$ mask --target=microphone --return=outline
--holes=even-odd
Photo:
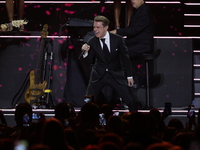
[[[82,57],[85,52],[85,50],[82,50],[82,51],[78,58],[79,59]]]
[[[82,51],[78,58],[79,59],[84,55],[85,51],[85,50],[82,49]],[[85,44],[89,45],[87,41]]]

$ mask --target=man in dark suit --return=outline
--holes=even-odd
[[[94,19],[94,23],[93,28],[95,36],[94,36],[86,43],[81,47],[85,52],[83,57],[88,59],[92,62],[94,59],[94,64],[91,71],[89,82],[86,93],[86,95],[93,95],[95,100],[98,95],[103,87],[108,86],[112,87],[127,105],[129,107],[129,111],[135,111],[136,109],[134,99],[132,95],[128,86],[132,87],[134,83],[132,72],[131,62],[130,62],[127,48],[123,38],[121,36],[113,34],[108,32],[109,21],[106,17],[102,16],[96,16]],[[105,43],[101,40],[104,39]]]
[[[141,54],[152,52],[154,47],[153,34],[154,36],[154,17],[153,13],[150,8],[146,5],[144,0],[131,0],[134,10],[131,16],[130,23],[130,24],[127,28],[123,28],[111,31],[109,32],[118,34],[122,36],[127,36],[126,40],[125,41],[128,48],[129,53],[131,58],[133,58]]]
[[[145,85],[145,73],[144,75],[145,69],[145,62],[141,59],[140,55],[144,54],[145,53],[152,53],[154,49],[154,38],[153,40],[154,32],[154,15],[150,8],[146,5],[144,0],[130,0],[134,9],[131,16],[130,21],[130,23],[128,27],[110,31],[110,33],[112,33],[117,34],[122,36],[126,36],[125,42],[128,48],[129,53],[133,68],[134,74],[134,78],[135,84],[134,88],[132,88],[133,93],[136,97],[135,92],[143,85]],[[149,74],[153,74],[153,66],[154,65],[150,64]],[[138,101],[140,100],[136,100],[138,104],[138,107],[142,107],[140,102]]]

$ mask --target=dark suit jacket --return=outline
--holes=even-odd
[[[118,29],[116,33],[122,36],[127,36],[127,38],[125,41],[127,45],[130,55],[130,57],[133,57],[138,54],[141,54],[153,51],[154,43],[153,39],[154,31],[154,16],[152,12],[148,6],[144,3],[138,9],[133,11],[132,16],[131,14],[130,25],[126,28]]]
[[[105,55],[101,47],[100,43],[99,38],[95,37],[95,36],[90,39],[88,43],[90,46],[89,54],[87,59],[90,59],[90,63],[93,59],[94,60],[94,64],[92,68],[89,82],[96,82],[98,81],[105,75],[106,71],[106,70],[111,73],[111,74],[116,81],[121,84],[127,84],[127,77],[133,76],[132,75],[132,70],[131,63],[130,63],[128,51],[123,38],[120,36],[115,34],[109,33],[110,35],[110,47],[111,51],[110,58],[109,62],[106,60]]]

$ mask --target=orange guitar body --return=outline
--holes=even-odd
[[[27,103],[31,103],[31,104],[35,101],[37,101],[43,94],[44,96],[44,90],[45,90],[47,85],[47,81],[45,81],[42,83],[35,84],[35,75],[34,70],[31,70],[30,73],[30,85],[26,91],[25,94],[25,99]]]

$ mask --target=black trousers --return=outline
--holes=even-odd
[[[103,88],[103,87],[108,86],[109,86],[114,89],[116,93],[117,92],[118,96],[119,95],[129,108],[129,112],[136,111],[135,99],[131,93],[130,88],[129,89],[128,85],[120,84],[115,80],[109,72],[106,72],[106,73],[103,78],[98,81],[93,83],[89,83],[88,87],[87,88],[86,95],[92,95],[94,96],[94,100],[96,100],[98,95]]]

